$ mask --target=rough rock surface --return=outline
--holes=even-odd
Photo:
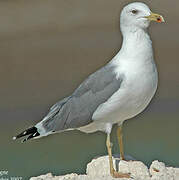
[[[113,158],[113,163],[115,164],[115,168],[121,172],[125,173],[129,173],[132,175],[131,176],[130,180],[174,180],[179,180],[179,168],[167,167],[166,167],[164,163],[157,160],[153,161],[149,169],[146,165],[140,161],[119,161],[119,158]],[[116,178],[112,178],[109,172],[109,167],[108,156],[103,156],[92,160],[87,166],[86,174],[84,175],[79,175],[74,173],[65,175],[63,176],[54,176],[50,173],[36,177],[33,177],[29,179],[32,180],[113,180]],[[124,178],[120,178],[118,179],[125,180],[129,180],[129,179]]]

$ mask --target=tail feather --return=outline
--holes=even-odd
[[[32,127],[28,129],[27,129],[16,136],[13,137],[13,140],[18,139],[25,136],[30,135],[28,137],[22,140],[22,142],[24,142],[28,140],[36,137],[40,135],[40,133],[38,132],[36,127]]]

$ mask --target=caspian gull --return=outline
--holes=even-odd
[[[135,2],[124,7],[121,13],[120,20],[120,26],[123,37],[123,41],[121,49],[111,61],[103,67],[91,75],[69,96],[58,102],[50,108],[49,113],[44,117],[42,121],[38,123],[33,127],[29,128],[13,138],[14,139],[29,135],[23,142],[33,138],[37,138],[58,132],[62,132],[71,129],[77,129],[84,132],[89,133],[97,131],[101,131],[106,132],[107,136],[106,144],[109,156],[110,172],[113,177],[130,177],[130,175],[115,171],[113,167],[112,156],[112,152],[110,140],[110,135],[113,124],[118,124],[118,132],[117,130],[120,148],[120,158],[124,159],[123,145],[122,140],[122,125],[125,120],[130,119],[144,110],[147,106],[156,92],[158,80],[158,76],[156,67],[153,56],[152,43],[148,34],[147,29],[149,27],[150,21],[163,22],[165,21],[161,15],[152,13],[147,5],[139,2]]]

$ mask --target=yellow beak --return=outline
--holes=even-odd
[[[146,16],[144,17],[151,21],[155,21],[161,23],[161,22],[165,22],[164,18],[160,15],[158,14],[152,13],[148,16]]]

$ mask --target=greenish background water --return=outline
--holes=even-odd
[[[56,175],[64,174],[72,172],[85,173],[86,164],[94,157],[107,154],[105,144],[105,134],[100,132],[93,134],[86,134],[76,131],[67,132],[32,141],[22,144],[18,141],[12,141],[12,137],[24,129],[38,122],[48,111],[49,107],[58,100],[68,95],[81,83],[83,79],[110,60],[120,48],[121,40],[121,36],[119,32],[119,13],[124,4],[132,1],[120,0],[85,0],[42,0],[36,1],[14,0],[0,0],[0,59],[1,63],[0,70],[0,82],[1,86],[0,91],[0,112],[1,116],[0,121],[0,171],[5,170],[9,171],[9,176],[19,176],[28,179],[29,177],[51,172]],[[124,123],[124,139],[125,153],[130,155],[137,159],[141,160],[148,165],[155,159],[163,161],[168,165],[179,166],[179,145],[178,141],[179,133],[179,73],[178,69],[179,63],[178,59],[179,55],[179,28],[178,19],[179,1],[156,0],[154,1],[145,1],[150,6],[153,11],[164,15],[166,22],[165,24],[152,23],[150,30],[155,50],[155,57],[159,72],[159,88],[155,97],[150,105],[142,114]],[[118,153],[119,151],[115,134],[116,127],[113,128],[112,139],[114,143],[113,153]]]

